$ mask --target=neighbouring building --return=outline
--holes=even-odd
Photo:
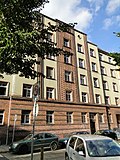
[[[32,131],[33,127],[33,116],[34,96],[35,88],[37,88],[39,95],[37,99],[37,116],[35,122],[35,132],[51,132],[56,134],[61,137],[64,135],[73,131],[86,130],[92,133],[99,129],[115,128],[120,126],[120,78],[119,67],[115,65],[115,62],[112,57],[110,57],[108,53],[99,48],[97,45],[92,43],[87,40],[87,35],[71,27],[70,31],[62,32],[58,32],[50,33],[49,36],[50,40],[56,42],[58,47],[70,52],[70,55],[62,54],[56,57],[52,55],[47,55],[43,61],[39,57],[40,64],[37,64],[36,69],[40,71],[44,75],[34,79],[30,79],[22,77],[18,75],[9,75],[3,74],[0,78],[0,137],[5,137],[1,139],[1,143],[5,142],[7,134],[8,132],[8,138],[10,143],[14,131],[14,134],[16,139],[21,136],[27,134]],[[50,18],[42,14],[43,23],[47,25],[49,23],[55,25],[63,22],[56,20]]]

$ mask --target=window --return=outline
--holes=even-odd
[[[53,60],[55,60],[55,56],[52,54],[50,53],[46,55],[47,58]]]
[[[64,63],[69,64],[71,64],[72,60],[72,56],[70,55],[65,54],[64,57]]]
[[[86,76],[81,74],[80,75],[80,84],[82,85],[86,85]]]
[[[54,79],[54,68],[50,67],[46,67],[46,77],[50,79]]]
[[[29,110],[22,110],[21,117],[21,124],[30,124],[30,115],[31,111]]]
[[[117,97],[115,97],[115,104],[118,105],[119,105],[119,98]]]
[[[95,57],[95,53],[93,48],[92,50],[90,47],[90,56]]]
[[[113,91],[116,92],[118,91],[117,86],[117,84],[115,83],[113,83]]]
[[[32,96],[32,85],[24,84],[23,85],[23,97],[26,97],[31,98]]]
[[[52,41],[50,42],[54,41],[52,40],[53,38],[53,34],[52,33],[48,33],[47,36],[48,41]]]
[[[72,92],[70,91],[66,91],[66,101],[72,101]]]
[[[74,149],[74,146],[77,139],[77,137],[73,137],[70,139],[69,146]]]
[[[87,93],[83,92],[82,93],[82,102],[87,102]]]
[[[115,73],[113,69],[110,69],[111,75],[111,77],[115,77]]]
[[[99,121],[100,123],[104,123],[104,117],[103,113],[99,113]]]
[[[65,71],[65,81],[68,82],[72,82],[72,76],[73,78],[72,74],[74,74],[70,71]]]
[[[70,47],[69,40],[64,38],[64,46],[66,47]]]
[[[109,89],[108,84],[108,82],[107,81],[103,81],[103,89],[108,90]]]
[[[82,121],[82,123],[87,123],[87,113],[81,113]]]
[[[79,67],[81,68],[85,68],[85,64],[84,60],[79,58]]]
[[[0,80],[0,96],[7,96],[8,92],[8,83],[6,82],[1,82]]]
[[[105,67],[101,66],[101,73],[102,75],[106,75],[106,71]]]
[[[92,71],[97,71],[97,68],[96,63],[92,62]]]
[[[95,95],[96,101],[97,102],[95,103],[100,104],[100,95],[98,94]]]
[[[68,123],[72,124],[73,122],[73,112],[67,112],[67,123]]]
[[[53,124],[54,122],[54,111],[47,111],[46,114],[46,123],[49,124]]]
[[[4,121],[4,111],[2,110],[0,110],[0,125],[3,125]]]
[[[79,52],[83,52],[83,49],[81,44],[77,44],[78,53]]]
[[[111,113],[109,115],[109,122],[112,123],[113,121]]]
[[[55,98],[54,93],[55,92],[54,88],[47,87],[46,90],[47,94],[46,92],[46,98],[49,99],[54,99]]]
[[[108,62],[111,63],[112,62],[112,58],[110,57],[108,57]]]
[[[99,54],[99,60],[102,61],[103,59],[103,55],[101,54]]]
[[[106,106],[108,104],[110,104],[109,96],[105,96],[105,102]]]
[[[99,83],[98,78],[93,78],[94,83],[94,87],[97,88],[99,87]]]

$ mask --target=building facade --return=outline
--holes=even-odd
[[[57,31],[53,33],[51,32],[49,35],[50,40],[57,43],[57,47],[61,48],[65,51],[71,52],[68,54],[62,54],[56,57],[52,55],[47,55],[43,61],[39,57],[40,64],[37,64],[36,69],[40,71],[44,77],[40,76],[39,78],[31,79],[25,78],[18,75],[9,75],[3,74],[0,78],[0,135],[4,135],[4,142],[6,138],[6,135],[10,142],[14,132],[15,138],[21,134],[31,132],[33,128],[33,121],[34,107],[36,107],[34,100],[36,99],[34,95],[37,87],[38,96],[37,99],[37,114],[35,122],[35,132],[41,132],[45,131],[54,133],[61,137],[68,133],[73,131],[86,130],[92,133],[99,129],[115,128],[120,126],[120,108],[119,104],[120,100],[120,82],[119,67],[115,65],[113,58],[109,56],[109,54],[101,49],[99,49],[97,45],[92,43],[87,40],[87,35],[71,27],[69,30],[70,31],[62,32]],[[44,15],[42,17],[43,23],[47,26],[49,22],[53,25],[57,25],[60,23],[64,23],[58,20],[54,20]]]

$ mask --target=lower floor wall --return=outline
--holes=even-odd
[[[72,103],[60,102],[56,101],[42,100],[35,102],[32,101],[32,99],[27,100],[29,99],[9,98],[1,98],[0,101],[0,137],[3,137],[0,139],[0,143],[10,143],[14,141],[18,140],[24,137],[33,131],[33,126],[34,124],[35,133],[42,132],[50,132],[56,134],[60,137],[63,137],[68,134],[72,132],[79,131],[87,131],[93,134],[96,131],[100,129],[111,129],[120,127],[120,108],[116,106],[108,106],[91,104],[79,103],[80,104]]]

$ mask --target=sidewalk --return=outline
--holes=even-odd
[[[9,152],[9,146],[7,145],[0,145],[0,153],[4,153]]]

